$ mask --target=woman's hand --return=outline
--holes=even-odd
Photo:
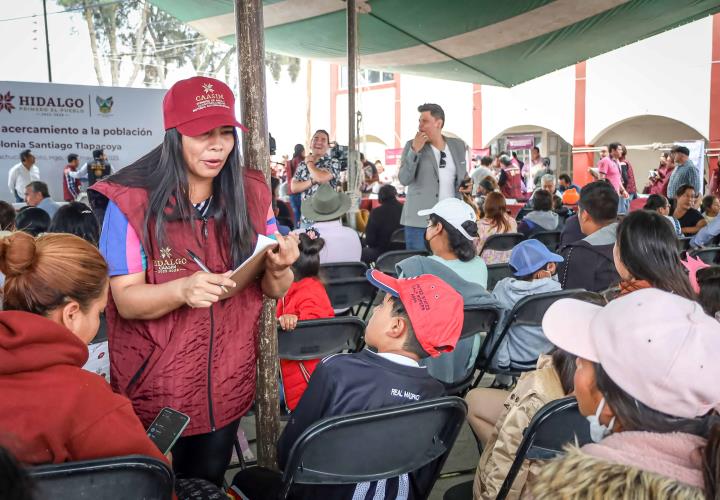
[[[279,317],[279,323],[282,329],[286,331],[290,331],[295,329],[298,321],[298,316],[291,314],[285,314]]]
[[[193,308],[208,308],[220,300],[220,296],[230,289],[235,287],[236,283],[229,278],[233,271],[229,271],[223,274],[216,274],[199,271],[188,277],[183,278],[180,284],[180,290],[181,296],[187,305]]]
[[[290,234],[284,238],[280,233],[275,233],[275,237],[278,243],[277,248],[267,250],[266,257],[266,271],[276,276],[280,274],[286,270],[296,261],[299,256],[299,237],[295,234]]]

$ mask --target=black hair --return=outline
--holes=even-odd
[[[551,211],[553,208],[553,199],[551,193],[543,189],[540,189],[535,191],[532,197],[533,203],[533,210],[540,211]]]
[[[77,158],[79,158],[77,154],[73,153],[67,155],[67,162],[69,163],[79,159]]]
[[[537,152],[539,155],[540,151],[540,148],[536,146],[534,146],[533,145],[532,150]]]
[[[689,155],[690,153],[689,149],[687,147],[683,146],[676,146],[671,149],[672,154],[673,153],[681,153],[685,155]]]
[[[717,498],[718,481],[720,477],[720,419],[712,412],[697,418],[683,418],[670,415],[651,408],[633,397],[618,386],[605,371],[600,364],[594,363],[596,385],[624,431],[642,431],[665,434],[669,433],[680,432],[702,437],[708,440],[702,451],[703,459],[702,468],[707,498]]]
[[[293,158],[299,157],[304,153],[305,149],[303,145],[301,144],[295,144],[294,149]]]
[[[692,289],[689,279],[680,261],[675,234],[673,228],[667,221],[665,217],[653,211],[641,210],[628,214],[618,225],[616,243],[618,247],[620,259],[632,277],[638,280],[644,280],[650,283],[652,287],[684,297],[691,300],[695,300],[696,296]]]
[[[20,154],[20,160],[23,162],[32,154],[30,149],[24,149],[26,150],[22,150]]]
[[[100,230],[99,225],[90,207],[80,202],[71,202],[66,205],[61,206],[57,211],[53,217],[47,232],[54,233],[67,233],[75,235],[87,241],[93,245],[98,247]]]
[[[473,240],[468,239],[454,227],[443,218],[435,214],[431,214],[430,219],[433,225],[440,223],[447,234],[450,247],[453,253],[463,262],[467,262],[476,257],[476,249]],[[478,237],[478,229],[475,220],[463,222],[462,226],[469,235],[473,237]]]
[[[561,180],[565,181],[568,184],[572,184],[572,180],[568,174],[563,173],[558,176],[558,179]]]
[[[292,266],[295,282],[305,278],[318,276],[320,269],[320,259],[319,254],[324,246],[325,242],[323,238],[319,237],[312,239],[306,233],[299,233],[299,248],[300,252],[298,258]]]
[[[720,310],[720,266],[714,265],[710,267],[698,270],[696,275],[699,286],[700,286],[699,301],[706,313],[711,316],[715,316]]]
[[[390,295],[390,299],[392,303],[392,312],[393,316],[401,317],[405,322],[407,329],[405,341],[403,345],[403,349],[416,355],[421,359],[429,357],[429,353],[424,350],[417,338],[406,309],[401,300],[397,297]]]
[[[329,144],[330,142],[330,136],[328,132],[326,130],[322,129],[319,129],[314,132],[313,136],[318,134],[319,133],[325,134]]]
[[[608,144],[608,152],[610,152],[621,148],[621,143],[615,142]]]
[[[26,187],[30,187],[33,192],[41,194],[45,199],[50,197],[48,185],[44,182],[40,181],[31,181]]]
[[[0,201],[0,230],[6,231],[10,231],[15,228],[16,212],[13,206],[9,203],[4,201]]]
[[[280,180],[276,177],[275,176],[271,176],[271,191],[274,198],[276,189],[278,188],[280,184]]]
[[[694,186],[688,184],[684,184],[679,187],[676,192],[676,198],[678,198],[684,195],[687,191],[691,190],[695,190]]]
[[[34,497],[34,485],[25,468],[21,466],[12,454],[5,447],[0,447],[0,497],[4,500],[32,500]]]
[[[15,222],[17,230],[21,230],[34,236],[47,232],[49,226],[51,221],[49,214],[45,210],[35,207],[25,206],[17,214]]]
[[[485,178],[480,181],[479,185],[488,193],[495,191],[498,187],[497,185],[497,181],[491,176],[486,176]]]
[[[441,119],[444,128],[445,122],[445,115],[444,111],[440,105],[432,103],[427,103],[420,105],[417,109],[420,113],[428,111],[432,117],[436,119]]]
[[[561,349],[555,346],[548,354],[551,356],[553,366],[560,380],[564,395],[568,395],[574,391],[574,377],[576,369],[576,360],[577,356]]]
[[[104,150],[102,149],[95,149],[97,150],[93,150],[92,155],[94,159],[98,159],[104,154]]]
[[[378,199],[381,205],[389,201],[395,200],[397,196],[397,190],[392,184],[386,184],[381,186],[378,192]]]
[[[707,195],[702,199],[701,206],[702,212],[705,213],[710,209],[712,205],[716,198],[712,195]]]
[[[491,165],[493,161],[492,157],[488,156],[484,156],[480,158],[480,164],[483,166],[487,167]]]
[[[144,223],[146,241],[150,228],[154,229],[156,237],[161,244],[165,240],[164,225],[171,220],[182,220],[191,225],[200,217],[190,201],[187,168],[182,152],[182,135],[174,128],[166,131],[163,143],[129,166],[124,168],[110,177],[109,181],[124,186],[144,188],[148,193],[148,206]],[[237,266],[252,253],[256,238],[247,210],[245,189],[242,172],[242,159],[238,148],[239,142],[236,129],[233,128],[234,145],[221,171],[213,180],[213,196],[214,218],[217,224],[223,224],[227,230],[227,236],[223,236],[223,231],[217,231],[218,246],[231,248],[232,265]]]
[[[553,210],[557,212],[558,211],[562,210],[563,206],[563,204],[562,197],[554,193],[553,198]]]
[[[590,217],[598,224],[609,223],[616,220],[619,201],[619,196],[611,184],[604,181],[596,181],[586,185],[581,189],[579,203],[578,203],[580,210],[587,212]]]
[[[658,194],[651,194],[647,199],[643,210],[656,211],[659,209],[669,207],[669,203],[667,199],[663,196]]]

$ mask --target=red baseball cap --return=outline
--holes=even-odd
[[[367,270],[366,277],[376,287],[400,299],[407,312],[417,339],[425,351],[432,357],[437,357],[444,353],[453,351],[460,336],[463,324],[463,314],[464,302],[462,296],[445,282],[436,276],[425,274],[417,277],[396,279],[377,270]]]
[[[247,129],[236,119],[234,110],[235,98],[231,89],[224,83],[216,79],[198,76],[179,81],[170,88],[163,99],[163,114],[165,130],[176,128],[182,135],[191,136],[198,136],[220,126],[236,126],[246,133]]]

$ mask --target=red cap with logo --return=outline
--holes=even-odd
[[[432,357],[437,357],[444,353],[453,351],[461,333],[464,317],[463,313],[464,303],[462,296],[439,277],[427,274],[416,277],[396,279],[377,270],[367,270],[367,278],[376,287],[400,299],[407,313],[418,341],[425,351]]]
[[[234,94],[226,84],[216,79],[205,77],[193,77],[176,82],[167,92],[163,101],[164,130],[175,128],[183,135],[190,136],[198,136],[218,127],[225,126],[231,126],[240,127],[244,133],[248,130],[236,119],[234,110],[235,102]]]

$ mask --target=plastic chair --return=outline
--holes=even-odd
[[[28,469],[29,474],[36,485],[36,498],[51,498],[55,500],[75,500],[83,498],[98,500],[171,500],[173,493],[173,474],[166,464],[150,457],[132,455],[128,456],[39,466]]]
[[[488,274],[487,290],[491,292],[499,281],[507,277],[512,277],[513,273],[512,268],[506,263],[502,263],[498,264],[492,264],[487,266]]]
[[[486,250],[506,251],[511,250],[516,245],[525,239],[524,235],[520,233],[502,233],[500,234],[494,234],[488,237],[479,255],[482,256],[482,253]]]
[[[406,249],[404,228],[400,227],[393,232],[390,239],[390,250],[402,250]]]
[[[473,497],[473,480],[469,480],[455,485],[448,489],[443,496],[443,500],[471,500]]]
[[[108,340],[107,333],[107,321],[104,313],[101,313],[99,319],[100,321],[98,331],[96,335],[90,343],[90,345],[104,342]]]
[[[693,250],[690,253],[691,256],[700,258],[704,262],[707,264],[712,265],[720,262],[720,247],[709,247],[701,249]]]
[[[476,388],[486,372],[490,370],[492,361],[507,334],[512,327],[520,325],[542,327],[542,320],[545,313],[550,306],[559,299],[571,297],[584,290],[572,289],[533,295],[524,298],[517,302],[509,314],[499,335],[488,336],[481,349],[476,368],[480,371],[471,388]],[[534,369],[534,364],[526,370],[515,369],[510,372],[517,373]],[[490,354],[485,356],[486,348],[490,348]]]
[[[570,443],[575,443],[580,446],[591,442],[588,421],[579,413],[578,404],[574,396],[571,396],[550,402],[541,408],[534,416],[524,432],[524,436],[516,453],[515,458],[498,494],[497,499],[505,499],[525,459],[540,460],[546,460],[554,458],[562,454],[564,446]]]
[[[353,315],[358,316],[363,306],[367,307],[362,319],[366,319],[376,295],[377,289],[364,277],[359,277],[331,280],[325,281],[325,287],[334,310],[345,310],[350,309]]]
[[[362,262],[340,262],[334,263],[321,264],[320,269],[320,275],[323,281],[359,277],[365,277],[365,274],[368,268],[366,264]]]
[[[379,256],[376,261],[376,268],[384,273],[394,276],[396,276],[396,270],[395,268],[396,264],[410,257],[417,255],[428,256],[429,252],[422,250],[397,250],[386,252]]]
[[[677,239],[678,247],[678,248],[680,252],[685,251],[690,249],[690,242],[693,237],[681,237]]]
[[[293,484],[349,484],[393,478],[427,466],[433,468],[433,472],[423,484],[416,484],[420,498],[427,498],[436,480],[464,422],[467,409],[465,402],[458,397],[444,397],[400,406],[327,418],[311,426],[300,436],[291,449],[282,479],[283,483],[279,499],[287,499]]]
[[[531,236],[531,239],[536,239],[545,245],[550,251],[555,252],[560,245],[561,233],[560,231],[538,231]]]
[[[344,352],[358,352],[362,347],[365,324],[361,319],[352,316],[342,317],[333,318],[299,321],[293,331],[285,332],[278,327],[278,355],[280,359],[295,360],[305,360],[322,358],[329,355]]]

